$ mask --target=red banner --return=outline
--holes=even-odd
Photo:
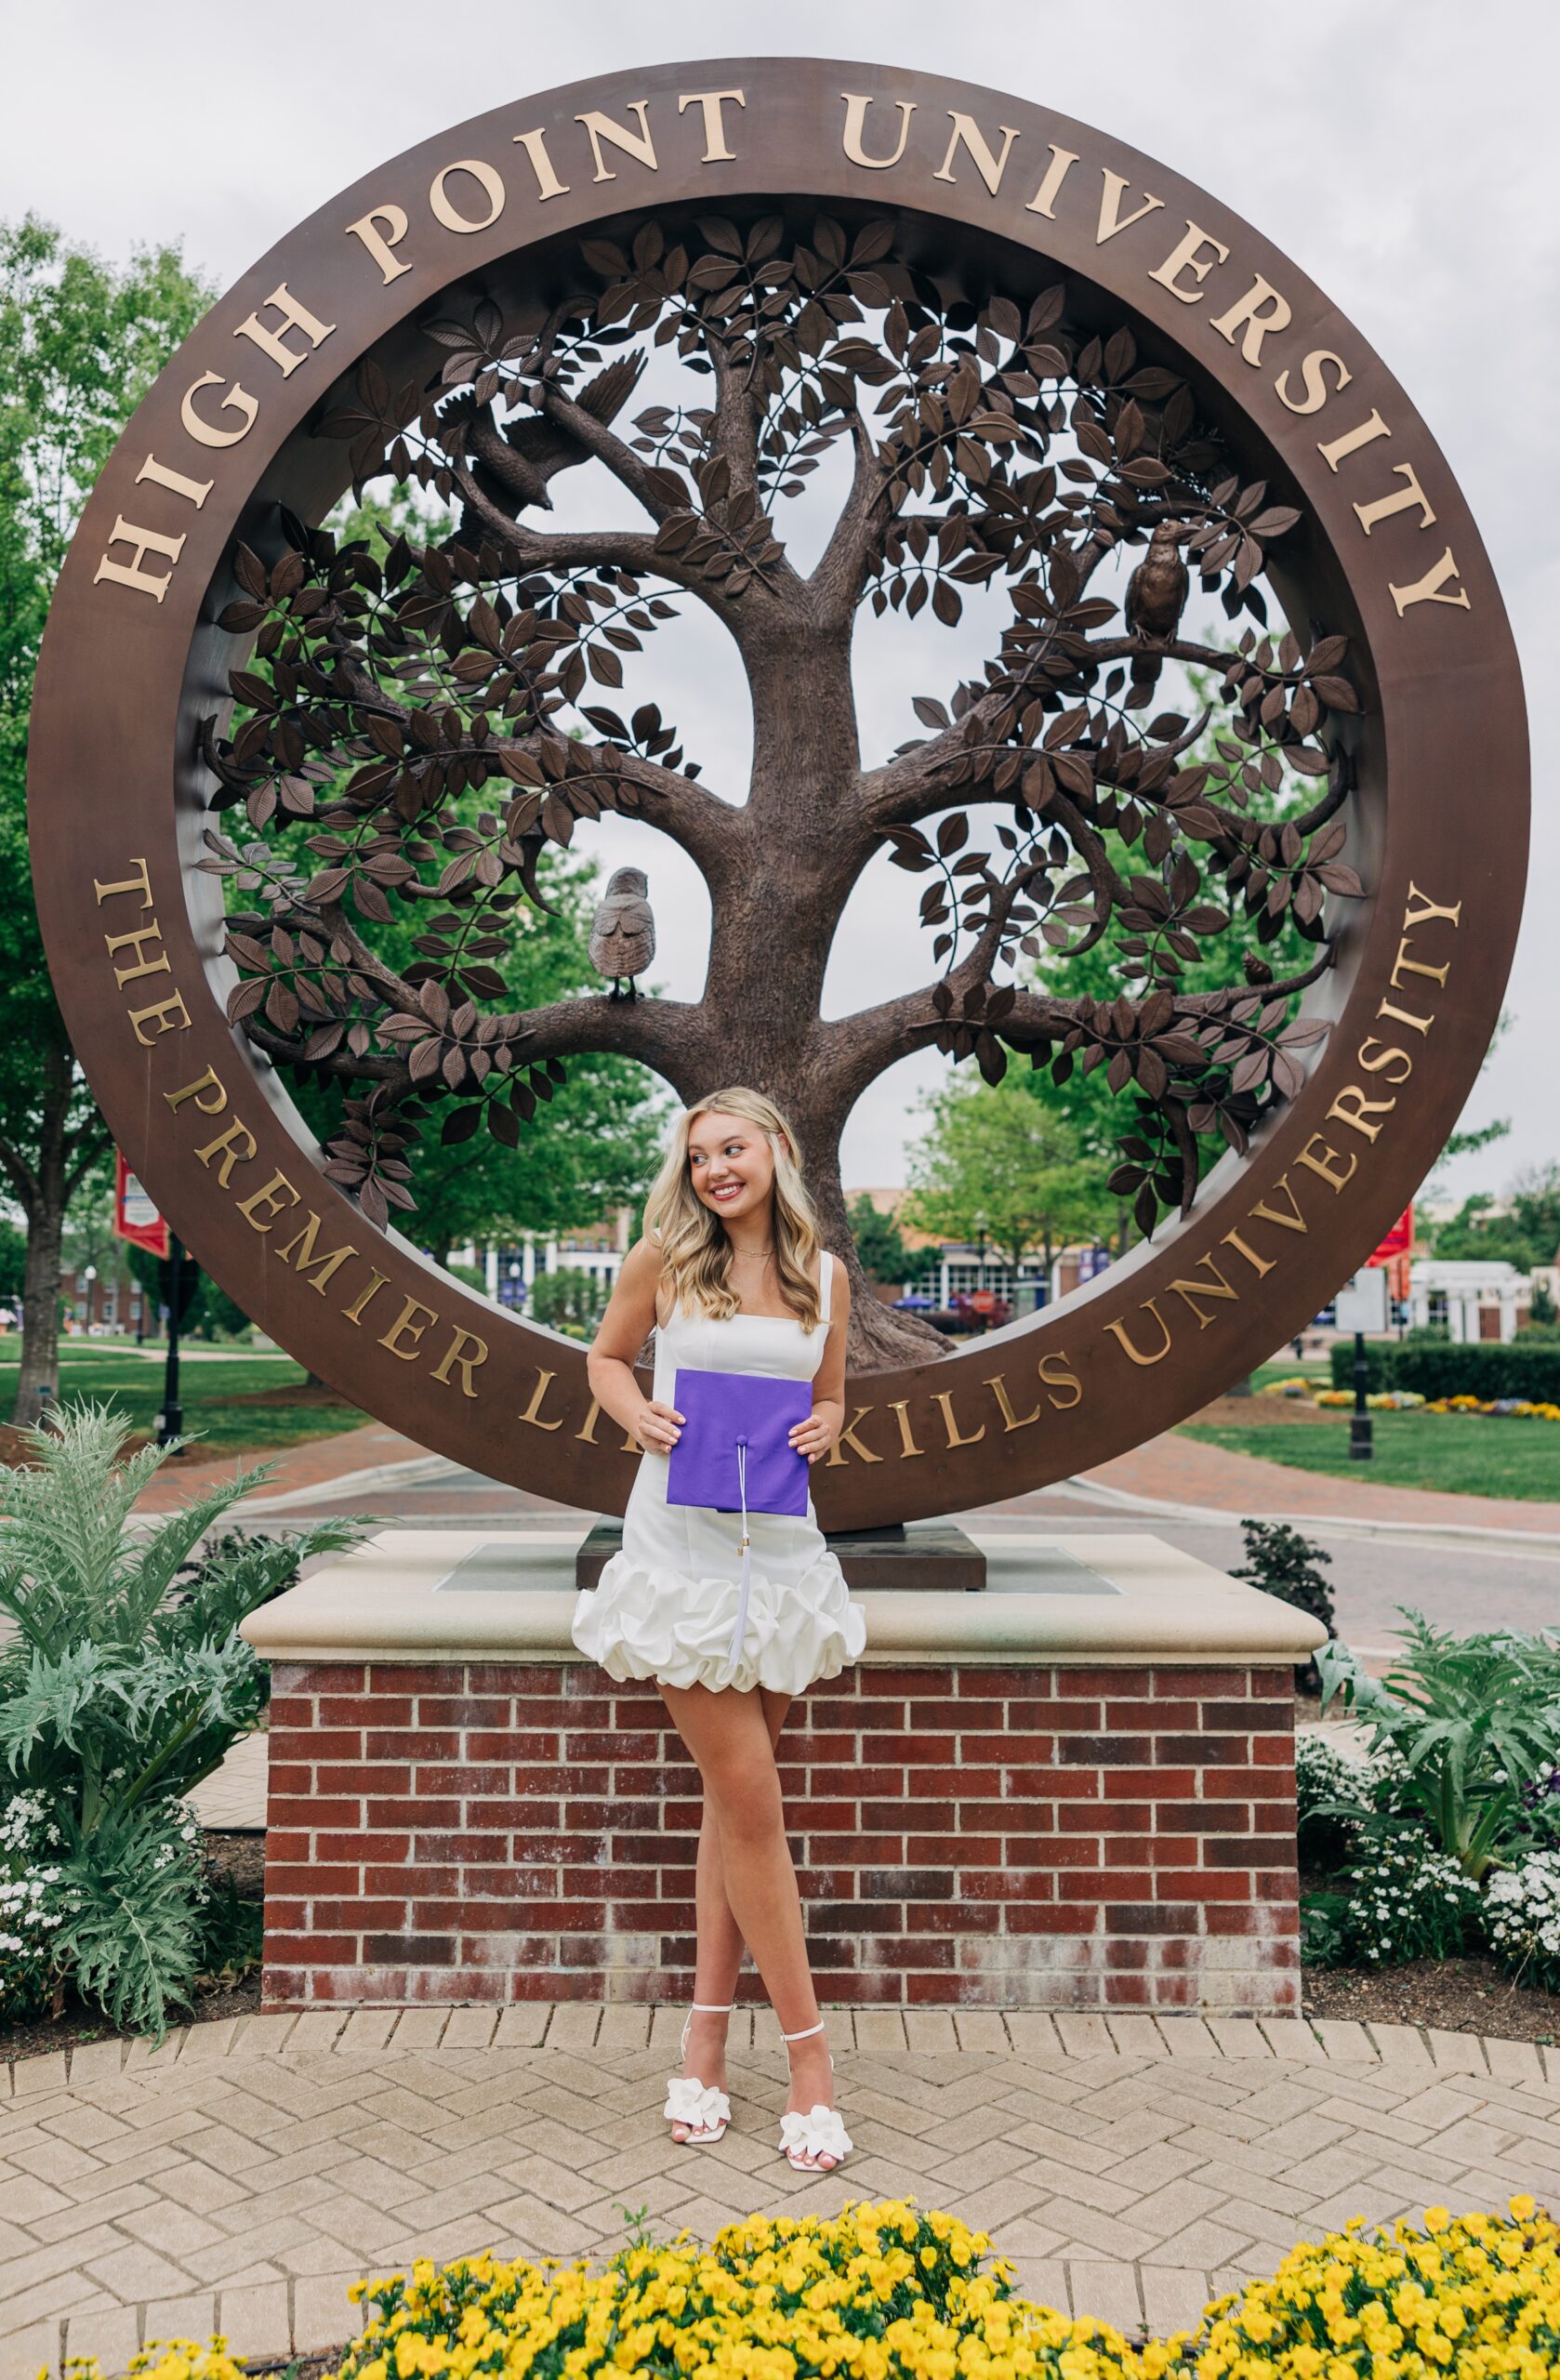
[[[1395,1258],[1407,1255],[1411,1251],[1414,1236],[1414,1211],[1411,1204],[1388,1233],[1375,1252],[1366,1261],[1372,1265],[1387,1264]]]
[[[165,1261],[169,1254],[168,1226],[129,1169],[122,1154],[116,1151],[116,1172],[113,1230],[115,1235]]]

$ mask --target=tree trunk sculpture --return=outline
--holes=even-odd
[[[259,897],[229,914],[232,1015],[276,1064],[340,1078],[347,1103],[326,1165],[376,1222],[414,1206],[415,1141],[434,1115],[447,1141],[485,1127],[515,1146],[574,1055],[615,1051],[653,1067],[685,1102],[732,1080],[760,1086],[796,1118],[827,1238],[855,1276],[852,1365],[865,1370],[939,1353],[945,1342],[872,1299],[855,1263],[839,1183],[839,1137],[860,1094],[895,1061],[930,1043],[998,1080],[1013,1051],[1054,1075],[1103,1065],[1127,1107],[1117,1186],[1144,1227],[1196,1194],[1202,1133],[1241,1147],[1265,1108],[1299,1087],[1297,1050],[1324,1028],[1292,1020],[1296,996],[1331,963],[1323,897],[1361,890],[1339,858],[1350,775],[1343,640],[1311,623],[1309,647],[1265,630],[1264,557],[1302,517],[1247,477],[1178,372],[1140,359],[1133,329],[1074,320],[1063,287],[947,301],[891,220],[640,220],[628,248],[586,241],[546,312],[522,292],[470,293],[421,325],[435,378],[397,389],[372,360],[334,395],[314,434],[349,440],[355,491],[380,478],[451,510],[448,531],[345,545],[284,513],[268,560],[240,547],[224,627],[256,636],[255,659],[231,674],[239,723],[202,732],[218,810],[244,805],[249,839],[211,828],[204,865]],[[607,809],[636,813],[684,849],[707,881],[713,919],[706,988],[698,1002],[581,996],[521,1015],[494,1012],[508,919],[536,892],[536,855]],[[622,718],[604,702],[654,627],[687,599],[706,606],[734,643],[752,697],[754,761],[744,801],[707,787],[653,702]],[[853,628],[863,602],[952,625],[965,588],[997,579],[1011,600],[997,652],[949,702],[917,699],[923,736],[865,766],[853,681]],[[922,877],[934,977],[839,1020],[821,1015],[824,972],[847,899],[881,849]],[[1290,925],[1315,956],[1273,982],[1189,993],[1185,967],[1238,923],[1263,944]],[[850,489],[811,575],[793,566],[773,522],[837,439],[849,442]],[[637,527],[546,528],[549,480],[588,466],[634,503]],[[1228,647],[1181,634],[1176,555],[1244,632]],[[1201,716],[1149,715],[1165,661],[1210,673]],[[686,399],[618,419],[656,347],[681,368]],[[1115,998],[1067,996],[1064,960],[1110,936]],[[397,972],[375,947],[375,928],[416,907],[417,962]],[[1120,610],[1121,556],[1153,542],[1155,576]]]

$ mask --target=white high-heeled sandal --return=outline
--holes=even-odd
[[[853,2147],[839,2109],[815,2102],[810,2111],[791,2110],[782,2115],[780,2149],[794,2170],[806,2174],[835,2173]],[[807,2038],[823,2030],[826,2019],[793,2034],[781,2033],[785,2042]],[[814,2161],[821,2155],[832,2156],[836,2162],[825,2167]],[[834,2068],[833,2056],[829,2053],[831,2073]],[[801,2162],[809,2156],[815,2162]]]
[[[663,2112],[664,2119],[691,2127],[681,2145],[705,2145],[720,2140],[731,2118],[728,2093],[718,2087],[701,2082],[695,2077],[680,2075],[668,2078],[668,2095]],[[685,2057],[687,2040],[693,2012],[731,2014],[735,2004],[693,2003],[683,2025],[679,2052]]]

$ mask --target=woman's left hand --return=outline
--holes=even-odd
[[[838,1439],[842,1416],[826,1404],[814,1407],[807,1420],[794,1426],[789,1433],[789,1444],[812,1464],[826,1456]]]

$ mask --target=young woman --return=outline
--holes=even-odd
[[[813,1381],[812,1413],[788,1435],[811,1465],[826,1455],[842,1428],[848,1287],[843,1264],[821,1248],[791,1133],[773,1103],[753,1090],[725,1089],[681,1117],[645,1210],[645,1235],[626,1258],[588,1364],[593,1395],[644,1448],[625,1519],[622,1551],[604,1565],[598,1586],[578,1595],[572,1639],[615,1679],[654,1676],[702,1777],[706,1796],[696,1865],[697,1949],[694,2003],[682,2031],[683,2074],[670,2079],[665,2110],[679,2142],[718,2141],[730,2119],[724,2063],[727,2019],[745,1947],[750,1949],[790,2048],[790,2088],[779,2145],[797,2171],[830,2170],[853,2147],[832,2098],[832,2067],[808,1964],[796,1877],[787,1841],[774,1750],[792,1697],[861,1656],[866,1622],[807,1506],[806,1518],[750,1514],[751,1590],[734,1671],[729,1664],[739,1611],[739,1515],[667,1502],[668,1460],[684,1419],[672,1403],[678,1368]],[[645,1398],[632,1368],[652,1328],[655,1332],[654,1395]]]

